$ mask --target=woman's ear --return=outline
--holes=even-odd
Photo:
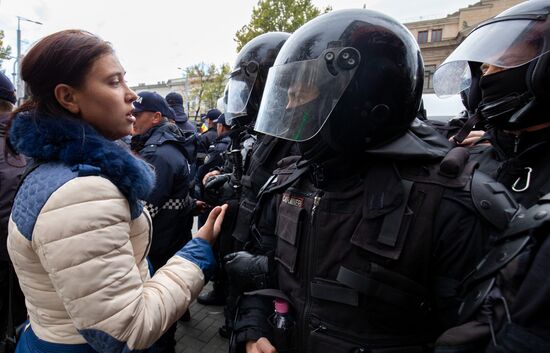
[[[70,112],[76,115],[80,112],[80,108],[75,93],[75,89],[69,85],[63,84],[58,84],[54,90],[55,97],[59,104]]]

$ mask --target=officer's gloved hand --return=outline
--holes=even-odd
[[[231,281],[231,284],[239,288],[243,291],[250,291],[265,288],[268,284],[269,264],[268,257],[264,255],[254,255],[244,251],[241,251],[229,254],[224,257],[226,271]]]
[[[225,203],[229,200],[237,198],[237,194],[233,178],[231,174],[222,174],[209,177],[204,187],[203,198],[208,204],[213,205],[220,205]]]
[[[231,174],[226,173],[226,174],[213,175],[213,176],[208,177],[204,188],[207,189],[219,189],[224,183],[228,182],[231,178]]]

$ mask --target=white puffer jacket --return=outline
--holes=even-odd
[[[140,184],[151,175],[142,175],[145,164],[112,143],[98,139],[106,145],[105,160],[97,165],[81,164],[71,167],[61,162],[52,162],[41,165],[27,176],[16,196],[9,223],[8,249],[25,296],[32,330],[40,340],[57,344],[78,344],[87,343],[97,351],[129,351],[149,348],[182,314],[204,286],[205,258],[210,256],[210,246],[202,239],[193,239],[151,278],[146,257],[151,239],[151,221],[147,212],[142,209],[133,190],[145,189]],[[121,165],[121,171],[111,171],[104,178],[107,161]],[[86,131],[88,142],[94,131]]]

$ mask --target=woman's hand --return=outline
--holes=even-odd
[[[255,341],[251,341],[247,342],[246,347],[246,353],[277,353],[277,352],[276,348],[272,345],[268,339],[264,337],[263,337]]]
[[[485,132],[486,131],[476,130],[472,130],[468,135],[461,143],[457,143],[458,146],[469,147],[473,145],[480,139],[484,136]],[[452,143],[454,140],[454,136],[449,139]],[[489,144],[488,141],[487,144]]]
[[[225,204],[224,205],[213,208],[210,213],[207,220],[203,226],[192,236],[195,238],[200,238],[208,241],[212,246],[215,241],[221,230],[221,225],[223,221],[224,216],[228,206],[229,205]]]

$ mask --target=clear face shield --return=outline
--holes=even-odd
[[[225,113],[227,105],[227,100],[228,84],[226,84],[226,86],[224,90],[223,96],[217,99],[216,108],[222,112],[223,113]]]
[[[270,69],[254,129],[259,132],[281,138],[299,142],[308,140],[317,134],[323,126],[353,77],[361,59],[359,52],[355,48],[347,47],[345,48],[330,48],[326,50],[316,59],[274,66]]]
[[[498,17],[481,25],[471,33],[435,72],[433,81],[435,93],[440,97],[445,97],[457,94],[469,88],[472,81],[472,74],[468,62],[477,62],[506,69],[518,67],[528,63],[547,53],[550,49],[545,43],[545,37],[550,31],[550,21],[546,21],[547,15],[526,15],[522,16]]]
[[[258,74],[259,69],[259,65],[256,61],[251,61],[242,65],[231,73],[226,87],[227,97],[225,111],[226,119],[232,120],[232,118],[247,115],[246,108]]]

